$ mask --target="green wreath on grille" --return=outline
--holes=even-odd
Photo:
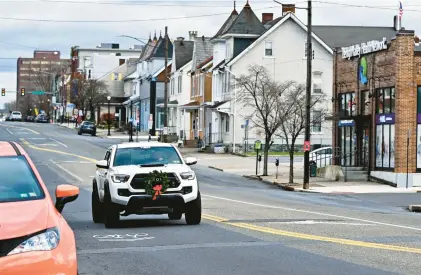
[[[150,172],[146,178],[145,181],[146,181],[145,188],[146,193],[152,196],[153,196],[153,200],[154,200],[160,195],[168,189],[170,185],[170,181],[168,178],[167,174],[160,171],[155,170],[151,172]]]

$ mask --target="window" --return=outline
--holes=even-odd
[[[32,61],[29,63],[34,64],[40,64],[40,61]]]
[[[124,148],[117,149],[114,159],[114,166],[140,165],[163,164],[182,164],[180,157],[176,151],[173,147],[168,147],[155,146],[151,147]]]
[[[50,64],[50,61],[41,61],[41,64],[46,65]]]
[[[316,72],[313,72],[313,93],[316,94],[321,94],[323,92],[322,89],[322,72],[318,71],[314,71]]]
[[[376,146],[375,150],[376,156],[376,167],[381,168],[394,168],[395,160],[395,125],[376,125]]]
[[[356,115],[356,102],[355,93],[353,92],[349,92],[347,93],[340,93],[339,96],[341,101],[340,102],[340,111],[342,111],[344,116],[352,116]]]
[[[24,156],[14,156],[12,157],[0,157],[0,172],[2,176],[2,180],[0,182],[0,202],[14,202],[21,201],[36,200],[45,198],[45,195],[36,177],[27,162]]]
[[[119,64],[120,66],[124,64],[125,64],[125,59],[119,59]]]
[[[204,86],[205,78],[205,74],[201,74],[200,77],[200,94],[198,95],[202,96],[204,93],[204,88],[205,84]]]
[[[26,64],[24,65],[30,64],[30,61],[21,61],[21,64]]]
[[[367,115],[371,114],[371,100],[369,96],[370,94],[368,90],[366,90],[361,92],[361,99],[360,103],[361,109],[361,114],[363,115]]]
[[[273,55],[272,42],[265,42],[265,56],[271,56]]]
[[[313,111],[313,120],[312,124],[313,124],[312,128],[312,132],[321,132],[322,124],[322,112],[320,111]]]
[[[230,117],[227,115],[225,121],[225,130],[226,132],[230,132],[230,125],[229,121]]]
[[[174,95],[174,90],[175,82],[174,84],[175,79],[172,77],[170,81],[170,94],[173,95]]]
[[[381,114],[385,113],[386,114],[391,113],[395,113],[395,96],[396,98],[395,92],[395,88],[382,88],[376,90],[376,112],[377,114]]]
[[[180,74],[178,77],[178,94],[182,93],[182,77]]]

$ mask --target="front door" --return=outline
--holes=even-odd
[[[359,134],[359,142],[360,140],[359,149],[360,153],[358,154],[359,156],[359,165],[363,167],[368,167],[369,159],[369,150],[370,138],[369,140],[370,132],[370,122],[368,121],[364,121],[364,122],[358,134]]]

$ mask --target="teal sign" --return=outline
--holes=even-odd
[[[35,95],[43,95],[46,93],[44,91],[38,90],[37,91],[33,91],[32,94]]]
[[[360,67],[359,74],[360,82],[363,84],[367,84],[368,80],[367,77],[367,61],[365,57],[362,57],[360,61],[360,64],[359,69]]]

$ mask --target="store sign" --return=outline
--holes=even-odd
[[[376,124],[380,125],[385,124],[394,124],[395,122],[395,114],[377,114],[376,117]]]
[[[365,43],[358,44],[348,47],[342,47],[342,58],[347,59],[349,59],[356,56],[360,57],[362,53],[363,54],[366,54],[383,50],[387,50],[387,40],[385,36],[382,41],[377,41],[375,40],[369,41]]]
[[[338,127],[354,127],[355,125],[355,121],[353,120],[340,120],[338,123]]]

